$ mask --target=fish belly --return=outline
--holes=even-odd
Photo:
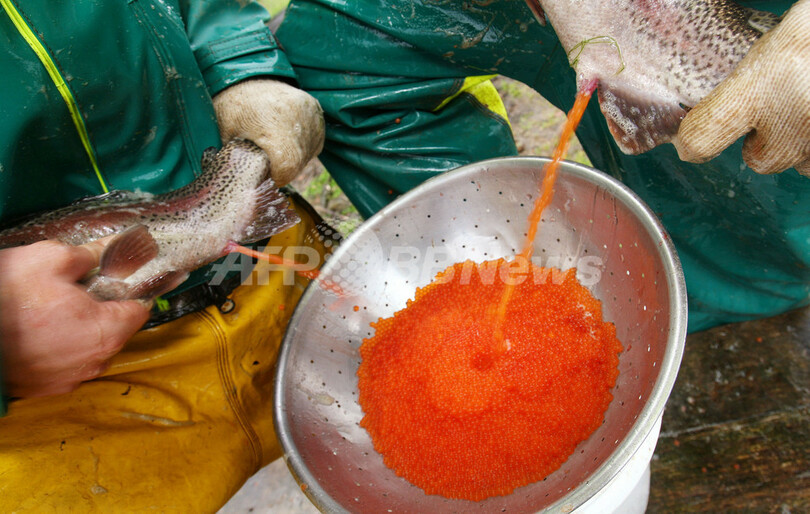
[[[577,81],[580,86],[593,80],[598,81],[600,106],[618,146],[627,154],[638,154],[670,141],[676,136],[681,121],[686,113],[726,77],[762,33],[747,21],[752,17],[752,11],[726,0],[563,0],[544,0],[541,5],[577,73]]]

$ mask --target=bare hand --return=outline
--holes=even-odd
[[[148,319],[148,306],[135,301],[115,302],[100,302],[90,296],[79,282],[87,273],[98,265],[104,242],[96,242],[74,248],[51,240],[34,244],[0,251],[0,356],[3,366],[2,378],[8,395],[14,397],[42,396],[70,392],[82,382],[98,377],[106,368],[107,362]]]

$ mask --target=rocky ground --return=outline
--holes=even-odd
[[[497,77],[494,82],[501,94],[511,122],[520,155],[550,156],[557,142],[565,117],[564,113],[554,107],[533,90],[521,83],[502,77]],[[320,162],[316,160],[311,163],[292,184],[303,195],[330,224],[346,236],[363,221],[357,212]],[[568,159],[587,164],[587,157],[578,142],[574,140],[569,150]]]

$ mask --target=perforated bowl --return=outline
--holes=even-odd
[[[597,493],[625,466],[657,424],[674,382],[681,359],[686,331],[686,299],[682,271],[671,243],[651,211],[625,186],[596,170],[566,161],[561,167],[553,202],[542,216],[535,245],[535,264],[564,268],[576,267],[581,282],[602,302],[604,318],[614,323],[625,350],[620,354],[619,375],[604,422],[557,471],[544,480],[517,489],[510,495],[473,502],[428,495],[387,468],[364,429],[358,426],[363,414],[357,400],[358,347],[373,333],[370,323],[404,308],[408,298],[450,264],[470,259],[477,261],[514,256],[524,241],[529,213],[538,191],[547,158],[503,158],[472,164],[433,178],[392,203],[357,229],[326,262],[318,280],[309,286],[295,311],[281,349],[276,380],[275,407],[276,428],[289,467],[305,494],[324,512],[533,512],[544,510],[569,513]]]

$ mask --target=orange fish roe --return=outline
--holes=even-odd
[[[518,487],[540,480],[557,469],[583,440],[601,425],[618,373],[618,355],[622,348],[612,324],[602,321],[601,304],[576,279],[574,269],[566,272],[533,267],[522,282],[515,285],[500,328],[507,344],[501,346],[496,337],[500,299],[505,287],[500,272],[510,264],[504,259],[477,264],[469,261],[452,265],[427,286],[417,290],[415,299],[392,317],[377,320],[373,337],[363,340],[359,370],[359,402],[365,414],[361,422],[388,467],[429,494],[476,501],[495,495],[507,495]]]

